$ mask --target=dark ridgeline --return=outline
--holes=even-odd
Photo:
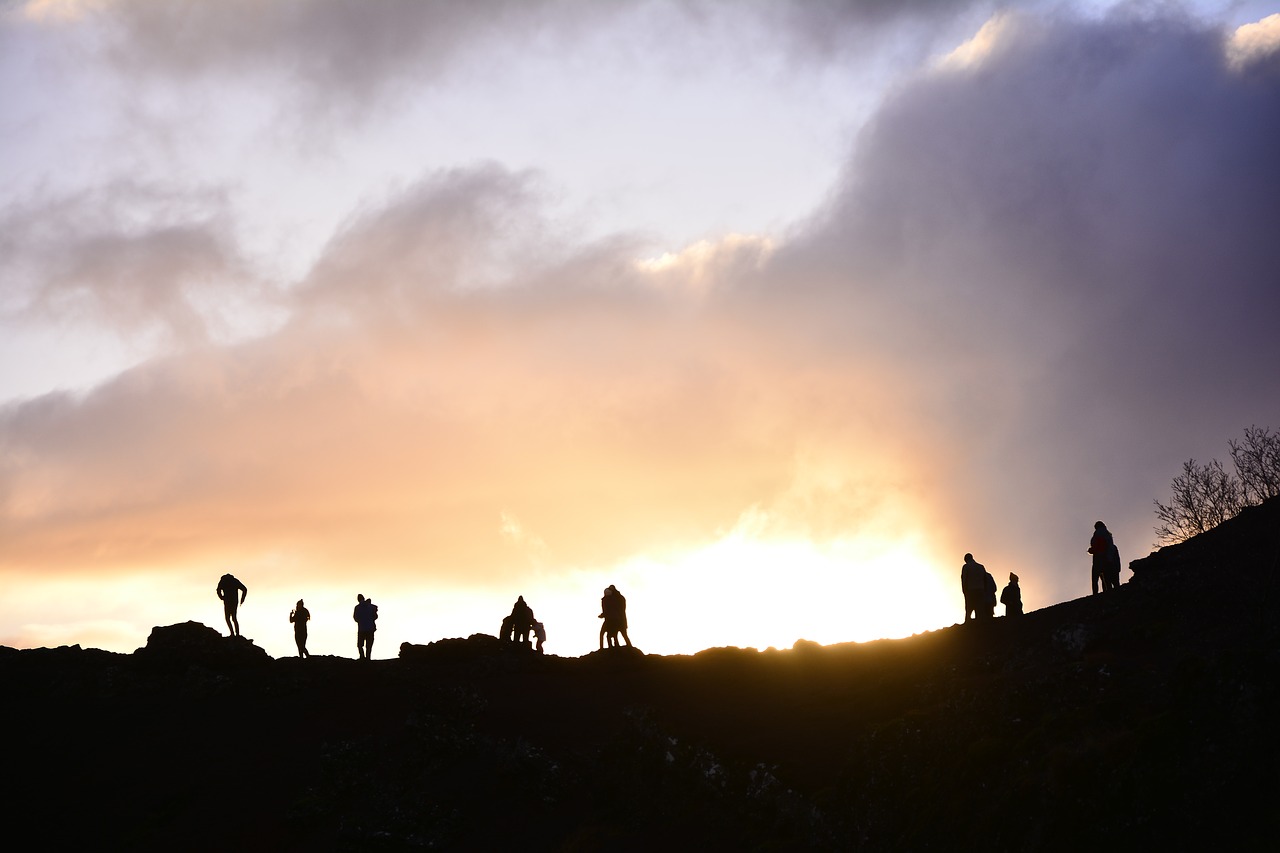
[[[803,641],[784,651],[713,649],[691,656],[647,656],[625,646],[571,659],[531,653],[527,646],[484,635],[401,647],[399,659],[364,664],[348,658],[272,659],[246,639],[233,644],[196,622],[155,629],[146,647],[129,656],[72,648],[0,651],[10,738],[0,800],[16,823],[37,828],[41,847],[146,850],[726,850],[1261,850],[1280,838],[1280,733],[1280,622],[1275,615],[1280,574],[1280,500],[1271,500],[1194,539],[1133,562],[1134,579],[1113,591],[986,623],[985,631],[958,625],[907,639],[822,647]]]

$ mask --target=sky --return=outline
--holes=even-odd
[[[643,651],[675,655],[726,644],[762,648],[907,636],[963,620],[958,568],[969,551],[1003,584],[1016,571],[1029,610],[1088,594],[1093,521],[1106,520],[1127,563],[1153,550],[1154,506],[1187,458],[1221,458],[1247,425],[1280,426],[1280,10],[1272,3],[619,0],[494,0],[487,2],[0,0],[0,645],[82,645],[127,652],[144,645],[152,627],[194,620],[225,631],[214,588],[225,571],[246,583],[241,630],[275,657],[294,653],[288,612],[301,597],[312,614],[310,651],[354,657],[356,593],[380,605],[375,657],[394,657],[401,643],[496,632],[519,594],[547,626],[549,653],[578,656],[596,649],[600,591],[613,583],[627,596],[631,638]]]

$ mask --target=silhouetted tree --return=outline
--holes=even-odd
[[[1182,473],[1172,481],[1172,500],[1167,504],[1155,499],[1156,514],[1160,524],[1154,529],[1162,545],[1180,542],[1214,527],[1237,514],[1241,509],[1280,494],[1280,434],[1273,434],[1270,429],[1252,426],[1245,429],[1243,441],[1230,440],[1229,445],[1235,473],[1228,472],[1217,459],[1201,466],[1193,458],[1184,463]]]
[[[1155,500],[1157,518],[1161,523],[1154,529],[1162,544],[1180,542],[1214,527],[1238,513],[1243,506],[1243,494],[1239,479],[1225,470],[1217,459],[1201,466],[1192,458],[1183,465],[1183,472],[1172,480],[1172,501],[1168,504]]]
[[[1243,442],[1229,441],[1231,455],[1240,483],[1244,505],[1253,505],[1280,494],[1280,434],[1273,434],[1270,429],[1252,426],[1245,429]]]

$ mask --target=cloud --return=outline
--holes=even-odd
[[[549,218],[538,175],[494,165],[438,171],[350,217],[305,276],[275,294],[288,318],[252,340],[209,340],[139,366],[84,395],[52,395],[0,408],[0,518],[8,567],[71,574],[283,553],[315,575],[360,570],[428,582],[490,582],[541,565],[605,567],[654,550],[702,546],[744,526],[780,539],[925,532],[938,545],[1019,571],[1030,588],[1084,591],[1087,531],[1102,516],[1136,557],[1150,524],[1149,499],[1207,434],[1222,443],[1243,424],[1276,422],[1277,304],[1272,245],[1280,187],[1280,80],[1264,62],[1240,74],[1227,61],[1225,33],[1179,17],[1011,17],[1001,26],[997,46],[960,65],[929,66],[898,88],[864,131],[828,204],[781,239],[741,235],[663,254],[627,235],[582,243]],[[108,229],[107,252],[73,227],[73,253],[101,261],[109,291],[144,276],[132,304],[166,306],[170,288],[204,270],[233,271],[235,253],[212,218],[173,216],[186,231]]]
[[[1228,63],[1235,71],[1242,71],[1254,63],[1274,59],[1280,52],[1280,14],[1272,14],[1256,22],[1240,26],[1231,35],[1227,44],[1227,53]]]
[[[502,64],[510,51],[541,47],[573,51],[594,35],[616,26],[633,38],[645,32],[647,58],[666,51],[687,62],[686,37],[713,32],[718,40],[731,39],[753,54],[769,43],[782,47],[794,58],[827,59],[873,45],[873,37],[897,26],[934,29],[948,25],[973,7],[991,8],[986,0],[941,4],[927,0],[835,0],[801,3],[730,3],[723,0],[625,0],[603,4],[581,0],[490,0],[484,3],[429,3],[393,0],[370,4],[354,0],[283,0],[267,4],[246,0],[226,0],[216,3],[161,3],[118,0],[32,0],[21,7],[24,20],[49,27],[92,29],[118,66],[136,74],[178,79],[210,74],[287,81],[296,85],[310,109],[364,110],[384,96],[429,84],[481,54],[492,57],[486,64]]]
[[[363,564],[400,572],[410,563],[421,576],[493,578],[528,566],[528,541],[560,565],[598,565],[662,543],[664,548],[713,536],[787,481],[799,436],[793,413],[812,405],[822,378],[757,385],[772,346],[719,319],[666,269],[658,280],[641,272],[625,240],[565,250],[530,237],[548,234],[527,197],[527,177],[490,167],[434,175],[337,234],[310,275],[293,290],[293,319],[266,337],[229,346],[198,346],[140,366],[84,396],[57,394],[9,406],[0,413],[9,561],[79,571],[122,566],[157,566],[241,550],[242,554],[291,549],[329,567]],[[757,241],[735,239],[705,255],[687,275],[702,286],[715,271],[758,267]],[[511,538],[510,518],[519,518],[522,537]]]
[[[933,0],[908,0],[902,3],[891,0],[862,0],[858,2],[843,0],[820,0],[806,3],[762,3],[753,7],[772,32],[791,42],[796,54],[829,58],[876,46],[873,41],[897,30],[910,29],[927,43],[946,32],[957,20],[963,20],[975,10],[989,14],[996,8],[1033,7],[1040,4],[1036,0],[1008,3],[992,3],[985,0],[966,0],[950,3],[938,3]],[[728,4],[738,10],[741,4]]]
[[[654,257],[639,260],[636,265],[642,272],[650,275],[655,286],[673,288],[692,295],[704,295],[716,285],[735,281],[743,275],[750,275],[761,268],[775,249],[775,242],[771,239],[752,235],[730,234],[716,241],[702,240],[677,252],[665,252]]]
[[[17,16],[28,21],[55,23],[69,23],[81,20],[99,5],[99,0],[28,0],[14,4]]]
[[[1222,443],[1243,424],[1274,421],[1280,344],[1266,329],[1280,316],[1270,232],[1280,217],[1280,75],[1260,68],[1250,77],[1233,72],[1220,31],[1182,18],[1113,15],[1100,20],[1018,17],[1001,21],[997,49],[921,73],[893,96],[863,132],[843,183],[821,223],[779,255],[778,263],[821,289],[824,304],[841,304],[851,347],[911,362],[918,384],[905,392],[949,437],[958,461],[938,485],[976,539],[1021,540],[1019,550],[1050,563],[1072,545],[1062,512],[1124,515],[1131,540],[1151,523],[1145,492],[1164,487],[1178,457],[1190,455],[1207,434]]]
[[[940,59],[938,64],[944,71],[958,71],[979,66],[986,61],[1002,42],[1010,37],[1010,24],[1016,19],[1011,15],[1004,13],[996,15],[987,21],[972,38],[967,40]]]
[[[11,320],[34,317],[66,323],[77,319],[114,330],[123,335],[158,334],[171,344],[199,343],[230,327],[218,313],[246,295],[262,296],[235,243],[223,204],[216,194],[172,192],[133,182],[115,182],[91,191],[19,201],[0,211],[0,246],[4,249],[0,272],[6,279],[5,312]]]
[[[522,38],[545,32],[546,28],[574,30],[575,21],[612,17],[631,4],[595,4],[550,0],[495,0],[481,4],[423,3],[401,0],[369,4],[346,0],[288,1],[266,4],[243,0],[212,4],[103,2],[86,7],[86,21],[106,32],[112,56],[120,66],[138,73],[185,77],[208,74],[280,77],[299,84],[310,106],[319,108],[326,100],[346,108],[368,106],[370,100],[415,81],[429,82],[477,48],[517,33]]]

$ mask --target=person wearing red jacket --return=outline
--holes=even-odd
[[[1092,556],[1092,584],[1093,594],[1099,594],[1099,581],[1103,591],[1118,588],[1121,569],[1119,553],[1111,533],[1102,521],[1097,521],[1088,551]]]

